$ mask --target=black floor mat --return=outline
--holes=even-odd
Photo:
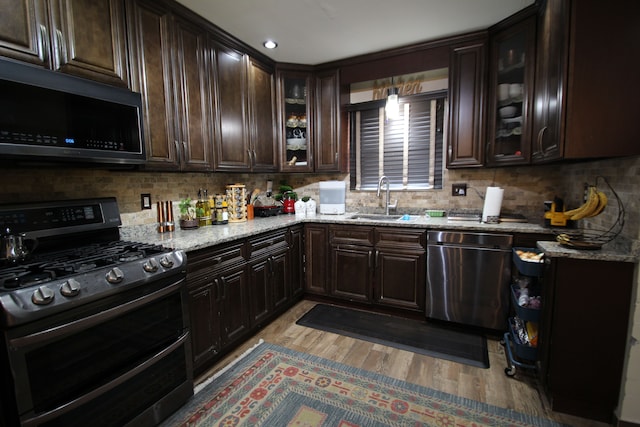
[[[482,368],[489,368],[489,362],[486,337],[451,329],[444,326],[432,325],[420,321],[323,304],[317,304],[296,322],[297,324],[393,347]]]

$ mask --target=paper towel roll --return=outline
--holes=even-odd
[[[482,217],[482,222],[488,222],[488,217],[499,217],[501,208],[502,201],[504,193],[504,189],[497,187],[487,187],[485,195],[484,205]]]

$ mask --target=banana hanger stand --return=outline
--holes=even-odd
[[[575,231],[559,230],[557,229],[553,230],[557,241],[564,246],[575,249],[595,250],[601,249],[603,245],[611,241],[617,237],[623,229],[625,220],[625,211],[624,206],[620,198],[616,192],[606,179],[602,176],[597,176],[595,185],[589,187],[589,196],[584,204],[578,208],[573,210],[574,214],[573,218],[578,215],[577,219],[590,218],[600,214],[603,210],[612,209],[611,198],[607,198],[606,195],[601,194],[599,199],[601,204],[604,196],[605,206],[598,206],[594,207],[594,203],[597,204],[592,197],[598,197],[598,193],[603,193],[603,191],[598,189],[598,181],[604,182],[615,199],[617,206],[617,216],[612,226],[607,229],[594,227],[584,228]]]

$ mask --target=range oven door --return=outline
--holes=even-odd
[[[183,278],[173,283],[157,284],[151,289],[139,289],[133,294],[106,298],[89,307],[81,307],[55,319],[45,319],[23,327],[7,331],[5,336],[15,395],[15,403],[20,424],[26,426],[106,425],[111,426],[136,425],[155,425],[184,403],[193,393],[190,338],[186,291]]]

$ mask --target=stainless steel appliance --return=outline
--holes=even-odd
[[[503,330],[507,327],[507,321],[509,305],[509,287],[511,272],[511,255],[512,235],[469,232],[437,231],[429,231],[427,243],[427,290],[426,313],[427,317],[490,329]]]
[[[0,346],[0,367],[2,371],[1,412],[8,425],[36,426],[89,425],[121,426],[125,425],[148,426],[156,425],[185,402],[193,393],[192,362],[186,284],[186,257],[184,252],[159,246],[119,240],[120,215],[114,197],[48,203],[0,206],[0,228],[38,241],[38,247],[19,262],[5,262],[0,267],[0,319],[2,339]]]
[[[145,154],[142,129],[141,95],[126,89],[111,86],[29,65],[0,59],[0,154],[4,159],[21,160],[48,160],[70,162],[75,161],[117,164],[141,164],[145,162]]]

